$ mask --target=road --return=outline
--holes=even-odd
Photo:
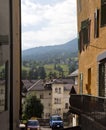
[[[41,127],[41,130],[53,130],[51,128],[47,127]]]

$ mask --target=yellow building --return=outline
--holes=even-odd
[[[78,118],[77,123],[81,130],[106,130],[106,0],[77,0],[77,6],[78,24],[79,44],[79,73],[78,77],[79,93],[78,95],[71,95],[70,98],[70,112],[76,114]]]
[[[18,0],[0,0],[0,130],[19,130],[18,124],[19,126],[20,110],[20,65],[21,67],[20,58],[21,45],[20,28],[20,1]]]
[[[78,24],[79,42],[79,81],[80,93],[81,93],[98,96],[102,96],[102,97],[106,96],[106,77],[105,79],[106,71],[106,0],[77,0]]]

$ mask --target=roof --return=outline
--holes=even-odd
[[[69,77],[77,77],[78,75],[78,69],[76,70],[69,75]]]
[[[22,80],[22,84],[26,89],[30,88],[33,84],[37,82],[39,80]]]
[[[74,80],[69,78],[67,79],[55,79],[53,82],[53,84],[74,84]]]
[[[78,93],[78,86],[71,84],[66,84],[64,87],[65,92],[66,91],[70,91],[70,94],[77,93]]]
[[[52,88],[52,84],[64,84],[64,90],[69,91],[67,90],[71,90],[71,89],[74,84],[74,80],[70,79],[55,79],[51,81],[50,80],[46,82],[45,82],[42,80],[32,80],[34,81],[27,80],[23,80],[24,86],[25,88],[26,86],[27,91],[45,91],[43,90],[47,91],[45,90],[51,90]]]
[[[41,91],[51,89],[50,87],[50,83],[47,83],[47,84],[43,81],[45,80],[22,80],[23,83],[25,88],[28,90],[26,91],[32,91],[37,90],[35,91],[40,91],[43,90]]]

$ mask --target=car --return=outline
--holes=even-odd
[[[54,129],[57,128],[63,128],[64,127],[62,118],[60,117],[62,116],[56,115],[52,115],[50,118],[49,122],[50,128]]]
[[[28,120],[27,125],[27,130],[40,130],[40,128],[39,121],[37,120]]]

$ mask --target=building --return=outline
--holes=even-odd
[[[20,110],[20,67],[21,65],[20,61],[21,57],[20,54],[21,49],[20,24],[20,1],[18,0],[0,0],[0,130],[17,130],[19,129],[18,124],[19,126]]]
[[[105,0],[100,0],[90,1],[92,0],[86,1],[82,0],[78,0],[78,24],[79,42],[79,79],[80,89],[80,93],[83,93],[91,95],[100,96],[105,97],[106,96],[105,93],[106,93],[105,86],[106,85],[105,76],[104,71],[105,73],[105,67],[106,49],[106,37],[105,39],[106,31],[106,20],[105,16],[106,6]]]
[[[78,69],[76,70],[69,75],[69,77],[74,79],[74,84],[77,85],[78,85]]]
[[[43,82],[42,80],[37,80],[34,84],[29,87],[27,87],[28,93],[26,94],[35,94],[38,99],[40,99],[42,104],[43,104],[44,108],[44,112],[42,118],[47,119],[49,119],[50,115],[57,114],[61,115],[61,117],[66,116],[64,115],[68,112],[69,108],[69,102],[70,92],[73,93],[77,93],[77,89],[78,88],[74,87],[74,81],[71,79],[56,79],[52,81]],[[24,83],[26,87],[28,85],[26,84],[25,83],[27,83],[29,84],[28,81],[23,81]]]
[[[79,125],[81,125],[81,129],[84,130],[105,130],[106,128],[106,97],[106,47],[106,16],[105,18],[106,12],[106,0],[77,0],[77,6],[78,24],[79,44],[79,70],[78,81],[79,91],[80,95],[71,95],[70,98],[70,112],[78,114],[79,118]]]

